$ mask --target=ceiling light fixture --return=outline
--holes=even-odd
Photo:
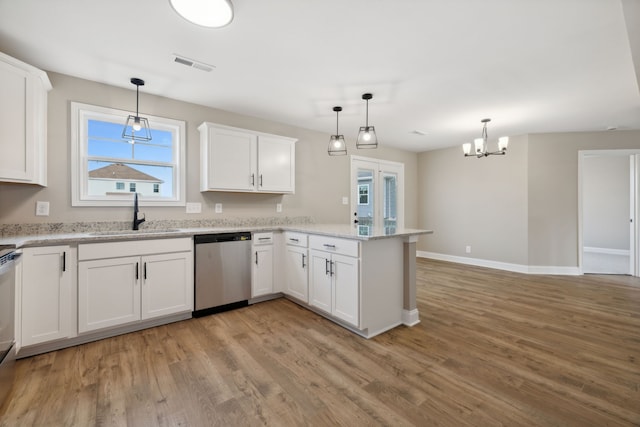
[[[340,111],[342,111],[342,107],[338,106],[333,107],[333,111],[336,112],[336,135],[331,135],[328,148],[328,153],[330,156],[347,155],[346,143],[343,135],[339,135],[338,124],[338,116]]]
[[[233,11],[233,7],[230,0],[169,0],[171,5],[176,12],[185,19],[197,25],[212,28],[217,28],[226,26],[232,21],[234,16]]]
[[[362,95],[362,99],[366,101],[366,124],[364,127],[360,127],[359,132],[356,143],[356,147],[359,149],[377,148],[378,142],[374,126],[368,126],[368,104],[369,100],[373,97],[371,93],[366,93]]]
[[[487,130],[487,123],[491,121],[491,119],[488,118],[480,120],[482,124],[483,122],[482,137],[474,139],[475,153],[471,155],[471,143],[467,143],[463,144],[464,157],[478,157],[476,158],[486,157],[492,155],[505,155],[508,145],[509,138],[505,136],[498,139],[498,151],[493,152],[489,152],[487,148],[487,141],[488,137]]]
[[[135,116],[129,114],[122,133],[122,139],[130,140],[134,144],[136,141],[145,142],[152,140],[148,119],[139,116],[139,87],[145,84],[144,80],[137,78],[131,78],[130,82],[136,86],[136,112]]]

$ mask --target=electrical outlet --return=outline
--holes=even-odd
[[[186,213],[197,214],[197,213],[201,213],[201,203],[186,203]]]
[[[471,246],[466,246],[465,251],[468,254],[472,253],[471,252]]]
[[[216,203],[215,206],[215,213],[222,213],[222,203]]]
[[[343,196],[342,199],[342,204],[344,205],[348,205],[349,202],[348,197]]]
[[[282,211],[282,205],[281,203],[277,203],[276,206],[276,212],[281,213]]]
[[[50,205],[48,201],[37,201],[36,204],[36,216],[49,216],[49,213]]]

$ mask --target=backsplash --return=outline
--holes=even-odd
[[[5,238],[21,236],[85,233],[104,231],[129,230],[132,226],[132,221],[101,221],[96,222],[54,223],[0,224],[0,237]],[[277,216],[277,217],[234,218],[216,219],[184,220],[149,220],[140,226],[140,229],[194,228],[229,227],[257,227],[302,224],[313,224],[314,220],[310,216],[288,217]]]

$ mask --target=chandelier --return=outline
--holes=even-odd
[[[483,123],[482,136],[483,137],[474,139],[474,144],[475,152],[471,154],[471,143],[467,143],[463,144],[464,157],[475,157],[480,158],[492,155],[505,155],[508,145],[509,138],[507,136],[498,138],[498,151],[494,151],[492,152],[488,151],[487,138],[488,140],[487,127],[487,123],[491,121],[489,117],[480,121]]]

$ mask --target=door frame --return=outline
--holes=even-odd
[[[383,218],[383,190],[380,179],[383,172],[394,172],[398,174],[397,211],[397,228],[404,228],[404,163],[353,155],[350,155],[350,185],[351,201],[348,222],[353,225],[353,213],[357,211],[358,190],[357,183],[357,166],[359,162],[364,162],[377,165],[377,172],[374,178],[374,194],[373,194],[375,206],[375,217],[374,227],[379,227],[379,218]]]
[[[640,277],[640,228],[638,225],[638,220],[640,213],[640,198],[637,191],[640,187],[640,149],[613,149],[611,150],[579,150],[578,169],[578,266],[580,274],[584,274],[583,269],[583,238],[584,228],[583,217],[584,199],[583,192],[583,162],[586,157],[624,156],[629,158],[630,178],[630,198],[629,215],[630,219],[629,234],[630,243],[629,248],[629,274],[633,276]]]

